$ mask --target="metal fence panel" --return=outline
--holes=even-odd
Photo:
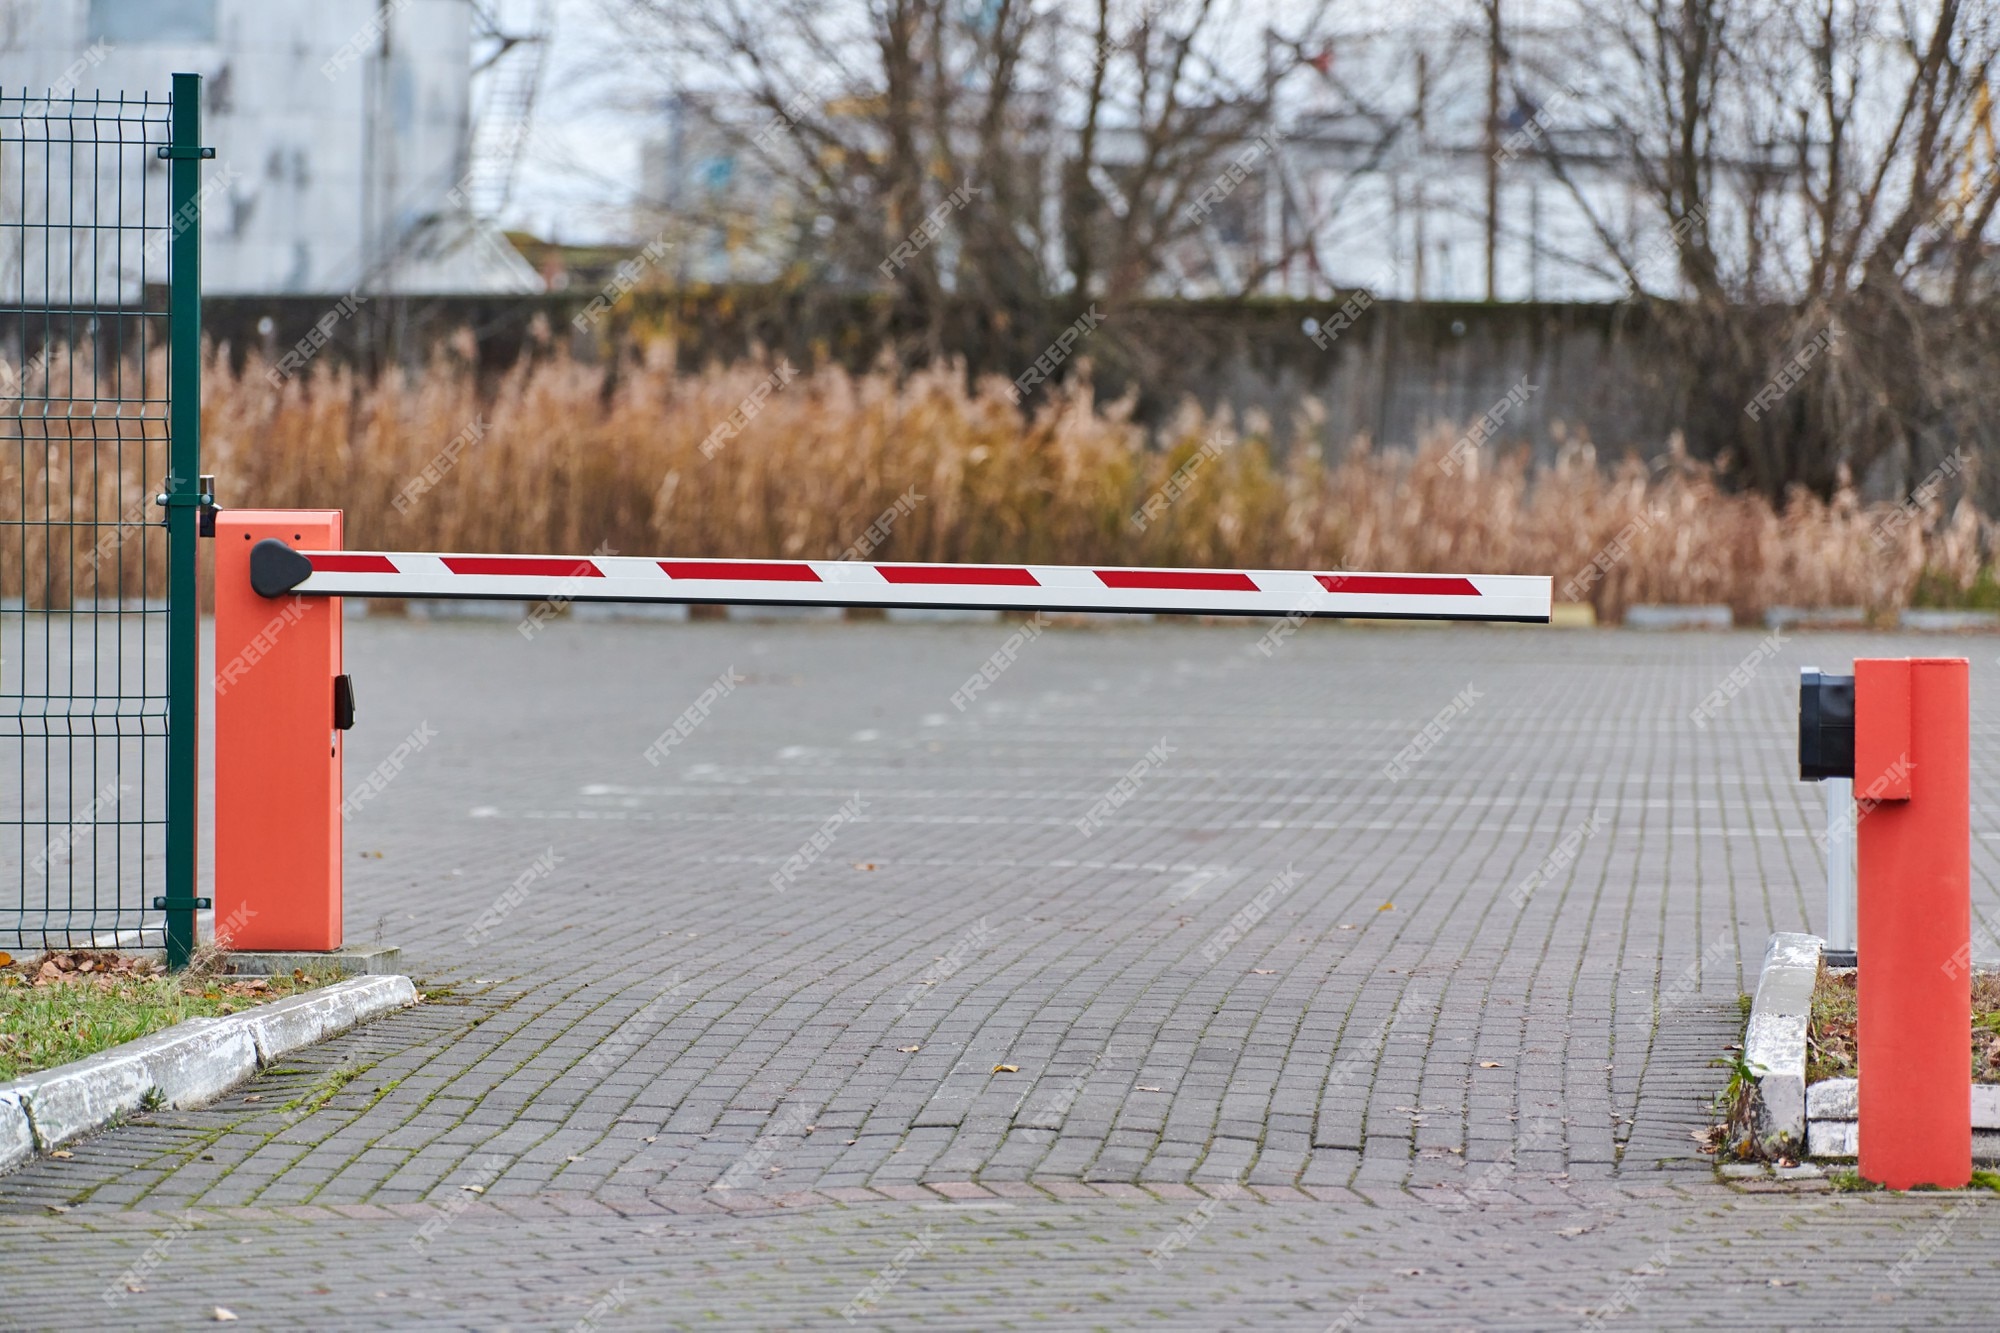
[[[158,897],[191,898],[193,863],[193,510],[171,561],[164,510],[155,497],[194,492],[198,438],[171,439],[186,413],[175,414],[172,391],[190,370],[178,353],[183,320],[169,302],[176,266],[198,226],[175,228],[178,162],[159,153],[174,139],[176,98],[0,92],[0,947],[166,943],[166,921]]]

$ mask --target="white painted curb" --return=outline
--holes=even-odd
[[[1769,942],[1744,1038],[1744,1060],[1758,1078],[1760,1094],[1758,1138],[1798,1152],[1804,1149],[1807,1136],[1806,1078],[1805,1072],[1811,1001],[1824,944],[1820,938],[1800,933],[1776,933]]]
[[[207,1103],[282,1057],[380,1014],[416,1003],[415,986],[405,975],[358,977],[228,1016],[197,1018],[93,1056],[0,1085],[0,1171],[10,1170],[36,1155],[99,1130],[119,1118],[140,1111],[149,1100],[180,1109]]]
[[[0,1092],[0,1171],[9,1170],[32,1157],[36,1151],[32,1128],[25,1109],[18,1095],[10,1092]]]

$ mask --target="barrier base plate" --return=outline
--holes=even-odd
[[[228,963],[234,974],[254,976],[289,975],[293,970],[331,967],[346,976],[396,974],[401,972],[401,951],[399,946],[356,946],[333,951],[233,951],[228,956]]]

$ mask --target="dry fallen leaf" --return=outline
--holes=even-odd
[[[868,871],[874,871],[877,867],[876,863],[852,863],[854,869]]]
[[[647,1143],[652,1143],[657,1141],[658,1135],[650,1135],[644,1137],[643,1141]]]
[[[1381,905],[1378,909],[1378,911],[1390,911],[1394,910],[1394,906],[1393,902],[1388,902]]]
[[[921,1049],[920,1045],[899,1046],[898,1050],[905,1053],[914,1053]]]
[[[996,1064],[991,1071],[994,1073],[1009,1072],[1007,1073],[1019,1072],[1019,1066],[1010,1064]]]
[[[1487,1060],[1479,1062],[1479,1067],[1489,1069],[1502,1067],[1500,1062]]]
[[[213,1308],[212,1317],[216,1322],[233,1322],[238,1321],[238,1316],[232,1311],[224,1307],[217,1306]]]
[[[480,1194],[484,1194],[484,1187],[476,1184],[470,1184],[461,1186],[462,1190]]]
[[[1271,975],[1275,974],[1275,969],[1252,969],[1253,975]]]
[[[75,1156],[71,1151],[65,1150],[56,1150],[50,1154],[52,1157],[60,1159],[70,1159]]]
[[[1356,925],[1343,923],[1338,926],[1338,930],[1349,931],[1357,929]]]
[[[1136,1090],[1146,1092],[1160,1092],[1164,1091],[1163,1087],[1148,1085],[1139,1085]]]

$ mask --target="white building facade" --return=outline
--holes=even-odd
[[[471,140],[472,10],[467,0],[312,0],[40,0],[9,12],[0,31],[0,93],[33,98],[68,92],[165,96],[175,71],[204,75],[203,142],[217,153],[203,168],[203,290],[212,295],[497,293],[540,290],[539,278],[489,223],[474,218],[467,203]],[[17,182],[0,186],[0,209],[24,216],[45,205],[64,212]],[[117,206],[86,194],[87,179],[73,187],[79,217]],[[136,297],[137,264],[130,258],[114,263],[124,299]],[[166,189],[165,162],[149,161],[147,189]],[[13,287],[24,257],[0,254]],[[5,154],[25,151],[20,144],[0,144],[0,181],[8,176]],[[164,276],[165,268],[148,257],[147,280]],[[30,255],[27,288],[40,285]],[[137,200],[123,205],[137,222]]]

